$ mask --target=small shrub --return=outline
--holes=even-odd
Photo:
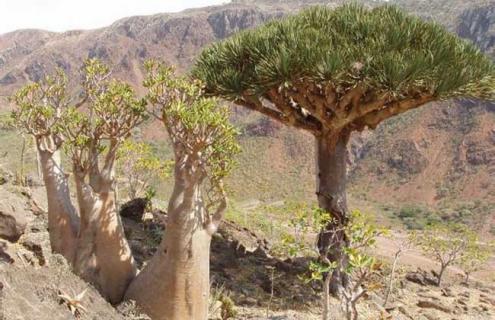
[[[212,291],[211,289],[209,304],[209,308],[208,312],[210,316],[220,315],[221,320],[235,319],[237,315],[237,311],[235,309],[235,304],[228,293],[227,293],[223,284],[218,286],[212,286]]]
[[[437,278],[437,285],[440,286],[445,270],[453,264],[458,262],[466,253],[468,248],[474,244],[477,240],[476,234],[472,230],[461,224],[434,224],[436,225],[429,226],[422,231],[412,233],[410,237],[411,241],[421,249],[425,254],[434,259],[440,264],[440,271],[436,274]]]

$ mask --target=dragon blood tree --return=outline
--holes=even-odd
[[[129,287],[125,297],[135,300],[153,319],[180,320],[188,319],[206,320],[208,315],[210,242],[222,219],[227,206],[227,199],[222,180],[231,170],[234,164],[233,158],[240,150],[235,140],[237,133],[235,129],[228,121],[228,109],[220,106],[212,98],[204,98],[201,85],[187,78],[175,76],[172,69],[158,62],[150,61],[146,65],[148,73],[143,85],[148,89],[147,99],[152,106],[152,113],[162,121],[168,133],[174,152],[174,187],[168,204],[166,230],[158,251]]]
[[[495,97],[495,68],[492,62],[473,45],[448,32],[440,26],[406,14],[394,6],[384,6],[372,9],[353,4],[337,8],[313,7],[297,15],[269,23],[256,29],[242,32],[225,41],[214,44],[200,55],[193,71],[194,76],[203,81],[208,94],[221,97],[258,112],[284,124],[310,132],[315,137],[317,154],[317,196],[320,207],[331,213],[334,219],[319,235],[319,246],[323,252],[330,246],[329,260],[346,263],[342,248],[348,241],[344,232],[331,230],[342,230],[341,226],[347,224],[346,177],[347,146],[351,132],[376,128],[382,121],[434,101],[456,98],[491,99]],[[347,283],[346,276],[337,271],[332,274],[331,292],[337,295]]]

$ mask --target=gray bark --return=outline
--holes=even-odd
[[[321,255],[326,252],[329,260],[343,266],[347,263],[347,258],[343,252],[343,248],[348,245],[348,240],[342,228],[348,223],[348,212],[346,192],[347,172],[347,145],[349,138],[349,133],[344,132],[334,135],[327,135],[317,138],[317,192],[319,207],[330,213],[334,221],[328,223],[325,229],[320,232],[318,239],[318,246]],[[330,293],[335,296],[341,296],[343,289],[349,285],[349,280],[347,275],[340,271],[341,268],[337,268],[331,275],[330,288]]]

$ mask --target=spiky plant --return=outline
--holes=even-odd
[[[204,82],[208,93],[225,98],[288,125],[308,131],[317,138],[317,193],[320,206],[332,214],[336,223],[323,230],[319,238],[321,250],[330,252],[330,261],[345,260],[342,250],[347,241],[345,234],[334,236],[332,231],[347,223],[346,184],[346,148],[351,132],[375,127],[384,120],[433,101],[456,98],[491,99],[495,97],[495,68],[492,62],[473,45],[448,32],[439,25],[411,16],[392,6],[384,6],[372,9],[353,4],[333,9],[322,7],[310,8],[297,15],[269,23],[256,29],[243,32],[207,48],[198,58],[193,74]],[[332,290],[335,294],[346,285],[346,276],[333,273]]]

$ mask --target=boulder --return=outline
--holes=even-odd
[[[143,215],[150,204],[150,200],[143,198],[136,198],[122,205],[120,211],[121,216],[132,220],[136,222],[142,222]]]
[[[5,189],[0,189],[0,199],[3,199],[0,203],[0,238],[13,242],[17,241],[24,232],[26,225],[31,214],[26,208],[26,201],[21,195],[17,195],[8,191]]]
[[[447,313],[452,313],[452,309],[448,307],[441,304],[442,303],[426,300],[420,300],[417,304],[418,307],[423,308],[430,309],[434,309]]]
[[[419,270],[415,272],[411,272],[407,273],[405,277],[408,281],[421,285],[425,286],[426,285],[436,285],[436,279],[435,279],[430,276],[429,276],[427,272],[419,269]]]

